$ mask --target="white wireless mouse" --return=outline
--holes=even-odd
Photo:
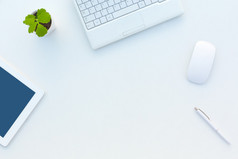
[[[198,41],[194,49],[193,54],[191,58],[188,70],[187,76],[189,81],[190,81],[197,84],[202,84],[206,82],[209,76],[212,69],[213,64],[215,55],[216,49],[214,45],[208,42],[202,41]]]

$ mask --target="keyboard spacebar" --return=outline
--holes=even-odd
[[[132,5],[128,7],[113,13],[114,18],[117,18],[124,15],[134,11],[140,8],[139,7],[137,4],[133,4],[135,5]]]

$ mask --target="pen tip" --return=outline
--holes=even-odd
[[[196,107],[193,108],[197,111],[199,109]]]

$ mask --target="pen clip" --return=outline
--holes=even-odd
[[[195,107],[194,109],[197,111],[200,111],[204,116],[208,118],[208,120],[210,120],[209,116],[203,111],[199,108]]]

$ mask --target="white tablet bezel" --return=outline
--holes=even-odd
[[[0,57],[0,67],[1,67],[10,74],[28,87],[33,91],[36,93],[34,95],[25,107],[21,113],[10,128],[4,137],[1,137],[0,135],[0,144],[4,146],[7,146],[12,139],[23,124],[30,114],[40,100],[43,96],[44,95],[44,91],[35,86],[33,83],[28,80],[12,66],[5,61],[5,60]]]

